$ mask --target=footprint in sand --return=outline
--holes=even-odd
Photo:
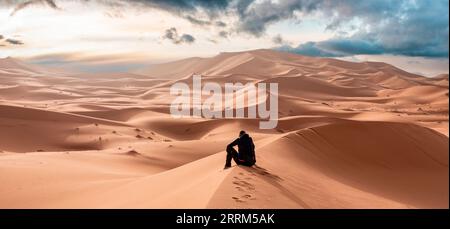
[[[253,200],[257,200],[254,196],[255,186],[251,183],[247,181],[252,180],[252,178],[250,177],[245,177],[246,174],[242,173],[238,173],[241,177],[237,176],[232,177],[234,178],[233,184],[236,185],[235,189],[243,194],[240,198],[235,196],[231,197],[235,200],[235,202],[241,203],[245,203],[246,201]]]
[[[241,203],[246,202],[242,200],[237,197],[234,197],[233,195],[232,199],[236,202],[237,202]]]
[[[237,185],[239,187],[244,188],[248,190],[253,190],[255,189],[254,185],[248,182],[249,181],[253,179],[249,177],[244,176],[247,175],[242,172],[239,172],[238,174],[243,177],[236,176],[232,177],[234,178],[233,184]],[[246,180],[248,181],[245,181]]]
[[[256,200],[256,197],[252,197],[252,195],[248,194],[241,197],[249,200]]]
[[[251,191],[254,190],[255,190],[254,184],[253,186],[251,183],[250,183],[246,181],[240,180],[242,181],[234,181],[233,184],[237,185]]]

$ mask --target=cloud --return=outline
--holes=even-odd
[[[6,42],[13,45],[23,45],[24,43],[22,41],[14,39],[9,39],[11,38],[5,40],[5,42]]]
[[[436,0],[432,1],[420,0],[373,0],[369,1],[349,0],[246,0],[222,1],[190,0],[157,1],[153,0],[132,0],[128,2],[137,3],[165,10],[185,18],[194,24],[206,26],[214,25],[211,20],[199,19],[198,13],[205,12],[213,18],[223,15],[236,15],[238,19],[231,29],[239,33],[244,33],[259,37],[266,35],[267,28],[271,25],[289,19],[299,21],[309,16],[318,15],[325,19],[326,29],[330,31],[335,32],[336,36],[327,41],[305,44],[291,49],[297,52],[316,53],[321,55],[342,56],[357,54],[380,54],[385,53],[397,55],[436,57],[448,57],[448,41],[449,25],[448,0]],[[282,46],[288,45],[281,36],[272,38],[273,42]],[[218,36],[227,37],[226,33],[222,33]],[[215,25],[225,26],[222,22]]]
[[[55,0],[30,0],[26,1],[23,1],[17,4],[10,15],[11,16],[13,16],[18,12],[24,9],[34,5],[42,5],[47,6],[53,9],[59,9],[59,8],[54,1]]]
[[[265,33],[267,26],[283,20],[296,18],[295,13],[300,12],[309,13],[316,9],[322,1],[306,0],[290,0],[268,1],[269,0],[257,1],[244,0],[238,2],[236,9],[240,19],[238,25],[238,31],[248,33],[258,37],[262,36]]]
[[[282,49],[304,54],[326,56],[345,56],[359,54],[385,54],[432,57],[448,57],[449,27],[449,18],[448,0],[436,0],[432,1],[420,0],[382,0],[370,1],[348,0],[281,0],[275,1],[263,0],[259,1],[241,0],[235,5],[239,20],[236,26],[238,31],[259,37],[264,36],[268,26],[284,20],[290,19],[300,21],[305,17],[315,15],[322,15],[326,22],[326,29],[338,35],[329,40],[320,42],[309,42],[294,48],[287,47],[286,44],[280,44]],[[282,41],[275,36],[273,43],[279,43]]]
[[[165,36],[164,34],[163,38],[171,40],[174,40],[178,38],[178,36],[176,28],[169,28],[171,29],[167,29],[165,32]]]
[[[335,53],[324,50],[318,47],[316,42],[307,42],[294,48],[287,45],[276,48],[277,50],[295,53],[298,54],[310,56],[329,57],[336,57],[340,56],[336,54]]]
[[[24,43],[20,40],[8,38],[4,37],[6,36],[0,35],[0,43],[1,41],[0,46],[2,47],[6,47],[8,45],[24,45]]]
[[[199,19],[191,15],[188,15],[184,17],[184,18],[194,25],[201,26],[209,26],[214,25],[218,27],[226,27],[227,25],[227,24],[221,21],[216,21],[214,22],[210,20],[205,20]]]
[[[209,41],[211,43],[216,44],[219,42],[217,40],[209,38],[209,39],[206,40]]]
[[[192,35],[188,34],[183,34],[180,38],[180,43],[189,43],[189,44],[194,42],[195,40],[195,39]]]
[[[391,1],[387,0],[367,1],[345,0],[337,0],[333,1],[323,1],[314,7],[314,12],[326,15],[331,15],[327,26],[327,30],[336,31],[338,35],[326,41],[304,43],[296,47],[282,47],[278,49],[289,50],[293,52],[307,55],[326,56],[347,56],[361,54],[387,54],[411,56],[436,57],[448,58],[449,46],[449,20],[448,0],[437,0],[431,1],[419,0],[415,1],[409,0],[403,0]],[[357,25],[351,24],[356,21]]]
[[[229,34],[228,32],[224,31],[220,31],[218,34],[218,36],[224,38],[228,38]]]
[[[277,36],[272,37],[272,42],[277,45],[285,46],[290,45],[290,42],[286,41],[280,34],[275,35]]]
[[[387,51],[383,47],[370,42],[364,40],[348,39],[331,39],[326,41],[316,42],[309,42],[302,44],[295,48],[283,47],[282,50],[293,52],[299,54],[311,56],[339,57],[345,56],[366,54],[367,55],[371,55],[382,54]]]
[[[140,6],[144,7],[148,7],[160,9],[173,13],[180,15],[185,15],[188,13],[195,13],[199,11],[203,11],[209,15],[212,16],[216,15],[219,11],[226,9],[229,5],[230,1],[226,0],[216,0],[212,1],[208,0],[111,0],[110,2],[123,2]]]
[[[224,22],[220,21],[216,21],[215,24],[217,27],[225,27],[228,25]]]
[[[167,39],[172,41],[172,43],[176,44],[180,44],[185,43],[190,44],[194,42],[195,42],[195,38],[192,35],[188,34],[182,34],[180,37],[176,28],[172,27],[172,28],[166,30],[164,36],[163,34],[163,39]]]
[[[211,25],[211,22],[209,21],[198,19],[190,15],[186,16],[185,19],[186,19],[193,24],[201,26],[204,26]]]
[[[272,42],[279,45],[283,44],[283,39],[279,33],[278,35],[277,35],[272,38]]]
[[[272,25],[287,20],[293,20],[299,22],[308,18],[320,18],[320,21],[328,31],[335,34],[334,38],[324,41],[301,44],[296,47],[290,47],[276,36],[271,40],[275,43],[294,52],[320,55],[341,56],[360,54],[388,54],[412,56],[439,57],[448,57],[449,27],[449,0],[370,0],[366,1],[354,0],[229,0],[217,0],[213,1],[205,0],[72,0],[82,2],[95,2],[112,6],[121,5],[124,10],[128,7],[143,9],[147,7],[162,10],[189,21],[193,24],[207,27],[208,26],[227,27],[227,31],[231,31],[235,34],[247,34],[257,37],[267,36],[267,29]],[[3,0],[0,5],[6,5],[17,4],[15,12],[33,4],[47,5],[53,8],[58,8],[54,0]],[[175,43],[191,43],[195,41],[193,35],[185,36],[181,35],[176,39],[170,39]],[[231,16],[233,23],[226,24],[224,21],[228,22]],[[229,34],[223,33],[218,36],[225,37]]]
[[[394,47],[380,43],[372,39],[361,40],[354,38],[350,38],[348,39],[331,39],[319,42],[307,42],[296,47],[282,46],[276,49],[310,56],[333,57],[340,57],[356,55],[378,55],[387,54],[409,56],[433,57],[442,58],[448,57],[448,49],[442,49],[432,46],[423,46],[415,47],[409,46],[401,47]]]

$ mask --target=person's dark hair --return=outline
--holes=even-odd
[[[243,130],[241,130],[239,134],[240,137],[244,135],[245,134],[247,133]]]

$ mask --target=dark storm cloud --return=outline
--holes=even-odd
[[[163,34],[163,39],[167,39],[171,41],[172,43],[177,44],[181,44],[185,43],[190,44],[194,42],[195,42],[195,38],[192,35],[188,34],[182,34],[180,37],[176,28],[171,28],[166,30],[164,36]]]
[[[237,5],[237,11],[240,18],[240,22],[237,29],[242,32],[249,33],[258,37],[263,35],[266,30],[267,26],[283,20],[295,18],[295,13],[300,12],[309,13],[316,9],[320,5],[321,1],[311,0],[300,0],[296,1],[290,0],[281,0],[276,2],[270,1],[261,1],[257,2],[247,1],[240,1]]]
[[[0,40],[3,40],[4,38],[4,36],[2,35],[0,35]]]
[[[358,54],[386,54],[433,57],[448,57],[449,28],[448,13],[449,0],[337,0],[229,0],[216,0],[212,1],[204,0],[77,0],[81,2],[99,2],[105,5],[122,5],[121,9],[132,8],[154,8],[166,11],[174,15],[185,19],[196,25],[226,27],[229,32],[248,34],[257,37],[265,36],[268,27],[279,22],[290,20],[301,22],[302,19],[314,14],[323,21],[325,30],[333,32],[338,35],[329,40],[320,42],[302,44],[296,47],[282,47],[296,53],[335,56],[342,56]],[[9,6],[16,5],[16,9],[23,9],[30,4],[40,4],[47,5],[52,8],[58,8],[57,4],[64,0],[3,0],[0,4]],[[231,15],[237,17],[236,23],[227,25],[221,20]],[[176,42],[183,42],[180,35]],[[351,26],[349,22],[359,22]],[[274,39],[274,43],[280,43],[278,39]],[[187,44],[190,39],[186,39]]]
[[[306,55],[323,56],[347,56],[359,54],[387,54],[411,56],[436,57],[448,57],[449,27],[449,21],[448,0],[436,0],[432,1],[420,0],[414,1],[406,0],[390,1],[386,0],[368,1],[344,0],[336,0],[332,1],[323,1],[313,10],[326,15],[331,15],[326,29],[338,32],[348,22],[354,19],[361,21],[363,26],[353,27],[354,33],[350,36],[339,36],[322,42],[310,42],[294,47],[281,47],[280,49]]]
[[[220,15],[220,13],[231,13],[238,16],[239,20],[236,24],[232,25],[234,30],[240,33],[246,33],[258,37],[265,35],[268,26],[284,20],[290,19],[301,21],[301,17],[306,17],[312,13],[322,15],[326,23],[326,29],[341,35],[326,41],[315,43],[309,43],[290,49],[299,53],[313,53],[331,56],[342,56],[360,54],[386,54],[433,57],[448,57],[448,35],[449,31],[448,20],[448,0],[435,0],[431,1],[425,0],[370,0],[366,1],[354,0],[285,0],[271,1],[267,0],[201,1],[197,0],[169,1],[136,1],[130,2],[138,2],[154,7],[165,9],[177,14],[183,14],[188,12],[191,16],[183,16],[194,24],[213,25],[209,21],[197,19],[195,15],[198,10],[202,10],[211,15]],[[353,26],[351,36],[340,36],[346,34],[344,25],[353,20],[359,20],[363,26]],[[277,37],[273,41],[284,46],[283,41]],[[225,33],[218,35],[224,37]]]
[[[279,50],[286,51],[309,56],[334,57],[339,57],[355,55],[377,55],[386,54],[410,56],[433,57],[448,57],[448,51],[445,47],[439,48],[440,45],[436,46],[431,45],[417,46],[410,45],[412,46],[394,47],[382,44],[371,39],[363,40],[352,38],[346,39],[334,39],[318,42],[307,42],[296,47],[284,46],[277,48]]]

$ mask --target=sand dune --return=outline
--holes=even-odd
[[[369,122],[350,122],[346,121],[304,129],[287,135],[259,149],[260,157],[258,162],[259,168],[234,171],[227,179],[235,185],[224,184],[210,203],[210,207],[226,206],[231,207],[267,207],[274,203],[279,207],[308,208],[366,208],[370,207],[381,208],[420,208],[447,207],[448,191],[448,153],[445,148],[448,143],[448,137],[424,128],[408,124]],[[260,194],[260,188],[272,184],[270,192]],[[230,193],[237,197],[234,203],[228,202]]]
[[[97,74],[85,74],[57,71],[27,64],[12,58],[0,59],[0,208],[448,208],[449,187],[448,152],[448,74],[427,78],[404,71],[386,63],[374,62],[356,63],[333,59],[308,57],[268,50],[255,50],[246,52],[222,53],[212,58],[192,58],[153,66],[131,73]],[[246,83],[271,82],[279,84],[279,120],[277,128],[270,130],[260,130],[257,119],[210,119],[196,118],[174,119],[169,115],[169,106],[174,97],[169,94],[169,87],[176,82],[192,83],[192,74],[202,74],[205,82],[239,82]],[[223,171],[226,145],[233,140],[241,129],[247,130],[256,142],[257,166],[250,168],[236,166]]]

